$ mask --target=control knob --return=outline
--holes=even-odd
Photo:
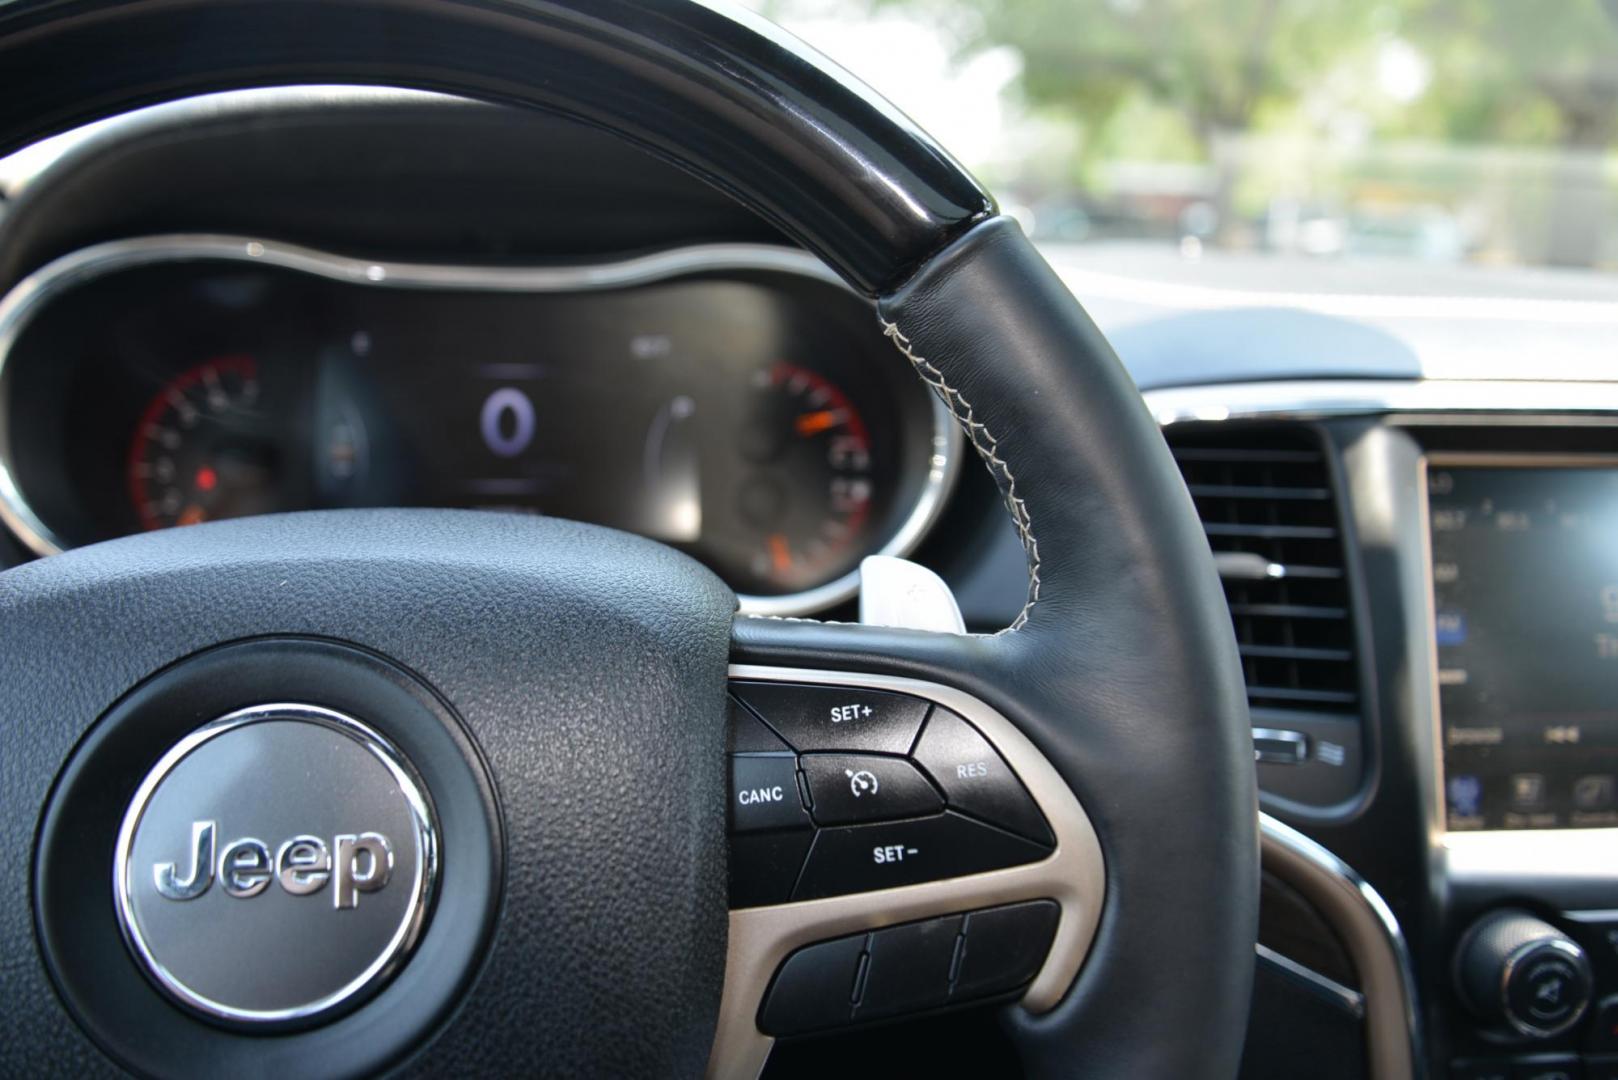
[[[1493,1026],[1504,1025],[1527,1037],[1548,1038],[1570,1029],[1586,1011],[1592,992],[1592,973],[1586,954],[1574,941],[1553,926],[1521,910],[1506,909],[1492,913],[1477,921],[1461,939],[1454,968],[1460,997],[1481,1020]]]

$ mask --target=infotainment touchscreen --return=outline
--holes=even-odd
[[[1524,467],[1435,464],[1428,471],[1433,595],[1447,821],[1450,830],[1618,827],[1618,468]]]

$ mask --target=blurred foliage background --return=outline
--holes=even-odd
[[[867,27],[910,23],[947,48],[946,80],[993,56],[1005,65],[1007,109],[980,122],[1001,129],[944,139],[1046,240],[1148,239],[1325,256],[1359,255],[1440,261],[1618,270],[1618,0],[834,0],[757,0],[756,6],[794,30],[795,21],[819,28],[809,37],[835,58]],[[907,110],[925,112],[924,86],[885,87]]]

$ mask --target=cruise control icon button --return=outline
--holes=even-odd
[[[378,732],[350,716],[310,705],[277,704],[242,709],[198,729],[170,750],[144,779],[126,813],[115,852],[116,909],[125,937],[149,977],[176,1002],[209,1018],[245,1024],[310,1022],[379,987],[403,962],[425,926],[440,858],[434,810],[413,769]]]
[[[813,818],[821,825],[840,825],[936,814],[944,809],[943,799],[914,766],[902,758],[867,755],[807,754],[800,760],[811,798]]]

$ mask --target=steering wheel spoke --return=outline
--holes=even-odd
[[[972,694],[940,683],[880,672],[737,663],[730,668],[730,929],[725,986],[709,1075],[752,1076],[763,1064],[774,1037],[825,1031],[991,1000],[1018,1001],[1031,1013],[1047,1012],[1066,993],[1092,944],[1104,897],[1105,873],[1096,831],[1070,788],[1040,751],[999,711]]]

